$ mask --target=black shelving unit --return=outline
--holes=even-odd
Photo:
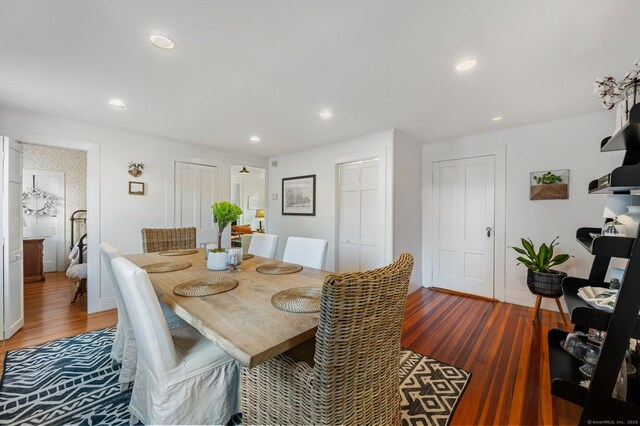
[[[627,421],[640,419],[640,382],[630,376],[628,381],[626,402],[611,397],[631,337],[640,339],[640,248],[638,238],[599,236],[594,238],[589,234],[600,234],[601,228],[579,228],[575,238],[594,258],[588,279],[568,277],[563,280],[563,294],[576,330],[584,331],[594,329],[607,332],[602,346],[601,353],[588,389],[579,385],[584,378],[577,368],[583,364],[564,351],[559,344],[568,334],[560,330],[550,330],[548,336],[552,394],[584,407],[579,424],[588,424],[599,421]],[[632,190],[640,190],[640,103],[631,108],[629,123],[613,136],[602,141],[601,151],[627,150],[623,164],[605,177],[592,181],[589,185],[589,193],[627,194]],[[608,287],[610,283],[604,282],[611,258],[623,258],[628,260],[621,284],[615,309],[612,313],[593,308],[582,300],[577,294],[578,289],[585,286]]]

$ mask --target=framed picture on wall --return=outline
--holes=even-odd
[[[143,182],[139,182],[129,181],[129,194],[132,195],[144,195],[145,193],[145,185]]]
[[[282,215],[298,215],[315,216],[316,212],[316,175],[301,176],[286,178],[282,178]]]
[[[249,196],[248,199],[248,209],[251,210],[255,210],[260,208],[259,197],[257,196]]]

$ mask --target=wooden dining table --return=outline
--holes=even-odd
[[[283,275],[267,275],[256,271],[257,266],[277,262],[271,259],[256,257],[243,261],[238,271],[232,273],[207,270],[203,248],[196,254],[181,256],[165,256],[158,253],[131,254],[124,257],[140,267],[158,262],[186,261],[192,264],[189,268],[178,271],[161,273],[149,273],[149,278],[158,296],[179,316],[228,354],[247,367],[254,367],[314,337],[319,323],[319,313],[290,313],[274,307],[271,302],[272,296],[283,290],[298,287],[322,287],[325,278],[330,272],[305,267],[301,272]],[[219,275],[235,279],[239,283],[236,288],[226,292],[208,296],[187,297],[174,294],[173,290],[178,284],[194,279],[205,278],[213,275]]]

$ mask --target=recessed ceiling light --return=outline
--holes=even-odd
[[[456,66],[457,71],[465,71],[469,70],[473,68],[477,65],[478,61],[475,59],[471,58],[460,61]]]
[[[108,100],[108,103],[111,107],[119,109],[123,109],[127,108],[127,105],[123,100],[115,98],[112,98]]]
[[[327,109],[325,110],[320,111],[319,115],[322,119],[326,120],[331,119],[334,115],[334,113],[330,110]]]
[[[503,117],[501,116],[495,116],[497,117],[493,117],[492,120],[493,121],[495,122],[503,120]]]
[[[174,49],[175,47],[175,43],[168,37],[162,34],[156,33],[155,33],[150,36],[150,40],[156,47],[169,50],[170,49]]]
[[[261,138],[259,136],[255,136],[255,135],[250,137],[250,142],[255,144],[261,142]]]

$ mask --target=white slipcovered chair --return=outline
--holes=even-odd
[[[324,269],[328,245],[328,240],[310,238],[296,237],[288,237],[283,256],[283,262],[299,264],[306,267],[318,269]]]
[[[276,250],[279,237],[276,235],[270,234],[254,233],[250,242],[248,253],[257,256],[273,259],[275,255]]]
[[[119,383],[120,381],[122,391],[126,391],[135,378],[137,359],[137,354],[134,334],[124,302],[111,267],[111,260],[122,256],[120,252],[109,243],[102,243],[100,246],[104,263],[113,283],[118,315],[118,321],[113,345],[111,353],[111,358],[115,363],[120,364]],[[169,328],[174,328],[187,324],[180,318],[165,304],[160,302],[164,318]]]
[[[236,361],[204,337],[194,328],[187,325],[170,330],[164,322],[160,305],[146,272],[123,257],[110,261],[133,328],[138,352],[138,362],[130,405],[131,425],[140,420],[145,424],[226,424],[232,416],[240,411],[239,400],[239,388],[240,366]]]

